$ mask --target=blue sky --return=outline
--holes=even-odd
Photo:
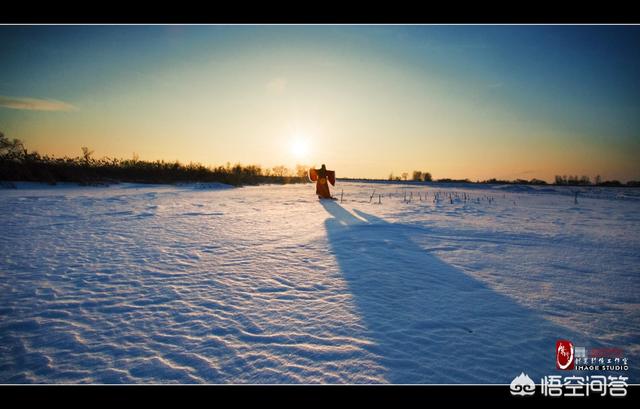
[[[583,174],[624,180],[640,179],[640,74],[640,27],[634,26],[1,26],[0,31],[0,128],[7,136],[23,139],[29,148],[57,155],[78,155],[81,146],[91,146],[98,156],[130,157],[134,151],[143,159],[197,161],[209,164],[232,162],[255,163],[264,166],[326,163],[347,177],[382,177],[416,169],[431,171],[435,177],[503,178],[536,177],[551,180],[554,174]],[[306,144],[308,149],[289,149]]]

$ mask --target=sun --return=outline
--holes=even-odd
[[[296,157],[297,159],[301,159],[306,158],[309,152],[309,143],[307,139],[301,136],[295,136],[292,141],[290,148],[292,155]]]

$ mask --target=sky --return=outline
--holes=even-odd
[[[415,170],[430,171],[434,178],[504,179],[537,178],[552,181],[555,175],[601,175],[602,179],[640,180],[640,26],[409,26],[405,25],[157,26],[0,26],[0,130],[10,138],[22,139],[28,149],[56,156],[79,156],[83,145],[93,150],[95,156],[174,160],[215,165],[235,163],[293,167],[297,164],[316,166],[324,163],[340,177],[386,178]]]

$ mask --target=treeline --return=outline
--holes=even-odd
[[[196,163],[183,164],[178,161],[168,162],[163,160],[149,161],[139,160],[135,153],[131,159],[112,158],[106,157],[98,159],[92,157],[93,153],[86,147],[82,147],[82,155],[75,157],[54,157],[27,151],[22,141],[16,139],[10,140],[0,131],[0,180],[9,181],[33,181],[54,184],[58,182],[73,182],[85,185],[95,185],[120,182],[143,183],[163,183],[218,182],[236,186],[266,183],[308,183],[307,172],[308,167],[298,165],[294,171],[282,165],[264,169],[257,165],[227,164],[223,166],[211,167]]]
[[[433,181],[431,173],[417,170],[413,170],[411,179],[412,181],[431,182]],[[404,172],[400,176],[396,176],[392,173],[389,174],[388,180],[393,181],[400,181],[402,180],[407,181],[410,173]]]
[[[409,172],[404,172],[399,176],[390,173],[387,180],[392,181],[434,182],[437,183],[467,183],[490,184],[509,184],[532,185],[550,185],[545,181],[540,179],[534,178],[528,180],[526,179],[504,180],[493,178],[482,181],[478,180],[474,182],[467,178],[463,179],[453,179],[449,178],[433,179],[430,172],[415,170],[411,174],[411,179]],[[554,181],[551,185],[578,186],[613,186],[640,187],[640,181],[629,181],[625,184],[617,180],[611,180],[603,181],[599,174],[592,180],[589,176],[565,175],[556,175]],[[361,180],[376,180],[374,179],[358,179]]]
[[[625,184],[617,180],[613,180],[603,181],[600,175],[596,176],[592,182],[590,177],[584,175],[579,177],[576,175],[555,175],[555,185],[585,186],[630,186],[635,187],[640,186],[640,181],[629,181]]]

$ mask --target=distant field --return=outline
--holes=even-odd
[[[556,339],[571,339],[576,345],[621,347],[630,361],[630,378],[639,379],[640,339],[640,190],[617,188],[498,185],[420,185],[338,182],[332,193],[343,201],[318,201],[312,184],[255,186],[235,188],[220,184],[153,185],[119,184],[106,187],[82,187],[65,183],[55,186],[18,182],[15,188],[0,191],[0,383],[65,382],[138,383],[508,383],[523,371],[535,380],[556,373],[554,350]]]

